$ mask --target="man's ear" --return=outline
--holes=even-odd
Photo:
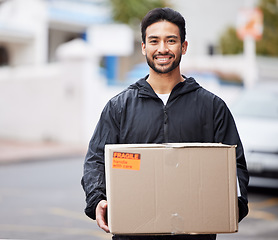
[[[142,53],[145,57],[146,53],[146,46],[143,42],[141,43],[142,49]]]
[[[186,41],[185,40],[182,44],[182,54],[184,55],[186,53],[188,45],[188,42]]]

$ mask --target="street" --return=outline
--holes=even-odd
[[[26,162],[0,165],[0,239],[34,239],[47,240],[51,239],[60,240],[64,239],[71,240],[81,239],[84,240],[96,240],[111,239],[111,235],[99,230],[95,222],[84,215],[83,210],[85,205],[84,194],[80,184],[83,168],[83,158],[69,158],[67,159],[62,159],[32,162]],[[269,240],[278,240],[278,189],[273,189],[265,190],[253,188],[249,192],[250,210],[249,216],[240,223],[238,233],[230,234],[219,234],[217,239],[222,240],[236,239]]]

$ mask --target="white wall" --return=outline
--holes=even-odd
[[[100,115],[101,111],[108,99],[121,90],[118,88],[109,89],[95,70],[93,60],[83,59],[76,60],[72,59],[71,60],[49,65],[38,67],[1,68],[0,73],[0,110],[1,114],[0,121],[0,137],[2,138],[29,141],[54,141],[66,143],[87,144],[92,134]]]

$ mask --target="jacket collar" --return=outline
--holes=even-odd
[[[173,89],[170,95],[172,97],[171,98],[184,94],[194,91],[199,88],[201,88],[201,86],[196,82],[194,78],[190,77],[190,79],[184,76],[182,77],[186,80],[185,81],[178,83]],[[140,80],[133,84],[129,86],[129,88],[134,89],[138,89],[138,93],[139,97],[143,97],[158,98],[158,97],[150,85],[146,80],[148,78],[148,74],[146,77],[140,79]]]

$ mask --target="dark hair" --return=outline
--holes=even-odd
[[[146,31],[147,27],[154,23],[165,20],[170,22],[178,26],[182,44],[185,40],[186,31],[185,26],[185,21],[182,15],[178,12],[170,8],[155,8],[147,13],[143,19],[141,23],[141,30],[142,40],[144,44],[146,39]]]

